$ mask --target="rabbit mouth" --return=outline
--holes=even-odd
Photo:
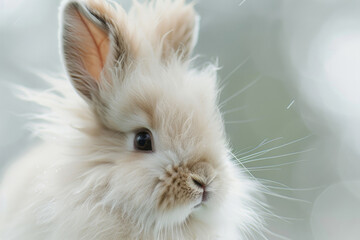
[[[204,190],[203,194],[202,195],[202,202],[207,202],[209,200],[210,194],[208,191]]]
[[[206,204],[209,200],[211,197],[211,193],[209,191],[205,190],[204,190],[201,197],[201,201],[194,206],[194,209],[197,209],[205,205],[206,205]]]

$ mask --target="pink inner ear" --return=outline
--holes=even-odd
[[[101,72],[103,70],[109,51],[110,40],[108,36],[105,32],[90,21],[84,17],[77,11],[80,20],[84,27],[83,30],[84,32],[80,33],[86,38],[80,41],[84,41],[81,44],[82,56],[81,58],[85,68],[95,80],[99,81]]]

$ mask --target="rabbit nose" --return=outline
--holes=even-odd
[[[209,194],[207,190],[206,189],[207,185],[204,182],[193,177],[192,178],[193,183],[194,183],[197,187],[202,189],[203,190],[202,195],[202,202],[204,202],[208,200]]]
[[[195,185],[200,188],[204,190],[205,192],[206,184],[200,180],[196,179],[197,178],[192,177],[192,180]]]
[[[192,174],[192,178],[195,185],[201,188],[203,188],[207,186],[213,181],[216,176],[216,173],[214,169],[209,163],[203,162],[198,162],[191,167],[190,170]]]

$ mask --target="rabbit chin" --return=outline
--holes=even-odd
[[[195,201],[188,204],[184,205],[177,206],[171,209],[169,209],[163,212],[159,218],[160,222],[164,225],[169,226],[174,226],[181,225],[187,222],[189,218],[193,213],[198,211],[203,207],[201,204],[201,198],[199,198],[199,199]]]
[[[170,208],[166,209],[159,210],[157,215],[155,216],[157,224],[156,224],[159,229],[169,228],[176,226],[185,226],[189,227],[192,225],[201,225],[206,226],[217,225],[221,224],[223,217],[230,217],[231,214],[227,206],[223,206],[222,201],[225,199],[218,199],[215,193],[211,191],[210,195],[206,201],[202,200],[202,196],[192,201],[186,202],[188,203],[178,204]],[[224,212],[226,214],[223,216]]]

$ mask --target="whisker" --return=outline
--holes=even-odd
[[[326,187],[327,186],[323,186],[308,188],[284,188],[272,186],[268,186],[269,188],[274,189],[288,191],[313,191],[322,189]]]
[[[261,182],[269,188],[274,189],[290,191],[308,191],[319,190],[324,188],[327,186],[320,186],[308,188],[293,188],[286,185],[285,184],[274,181],[268,179],[264,179],[258,178]],[[266,184],[269,183],[279,185],[279,186],[271,186]],[[280,185],[282,187],[279,187]]]
[[[258,180],[262,181],[264,185],[269,186],[264,183],[266,182],[279,185],[279,186],[288,187],[288,186],[282,183],[277,182],[272,180],[260,178],[258,178]]]
[[[244,65],[249,61],[250,57],[249,56],[244,59],[246,60],[244,60],[237,65],[231,72],[227,74],[223,80],[221,82],[225,84],[220,88],[224,88],[226,87],[228,83],[227,80],[237,71]]]
[[[283,169],[279,168],[274,168],[260,169],[253,169],[249,168],[247,169],[251,172],[258,172],[273,171],[280,171]]]
[[[279,216],[281,215],[276,214],[270,210],[268,206],[266,207],[262,206],[261,204],[257,204],[264,212],[261,214],[265,217],[268,217],[270,219],[276,218],[282,221],[287,223],[291,223],[291,221],[298,220],[300,219],[297,219],[289,217]]]
[[[291,240],[291,239],[281,235],[277,234],[273,232],[268,229],[265,229],[265,232],[268,233],[268,234],[283,240]]]
[[[270,191],[262,191],[264,194],[283,199],[292,201],[305,203],[307,204],[311,204],[311,202],[306,200],[300,199],[295,198],[283,195],[273,192],[269,190]]]
[[[303,162],[308,162],[308,160],[299,160],[295,161],[283,163],[267,166],[253,167],[246,167],[250,170],[257,169],[268,169],[284,166],[290,165]]]
[[[232,124],[247,123],[254,122],[258,120],[259,119],[247,119],[249,120],[244,120],[230,121],[226,121],[223,123],[228,124]]]
[[[247,160],[248,161],[243,161],[244,164],[255,162],[271,159],[275,159],[285,157],[296,155],[299,155],[300,154],[309,152],[314,150],[316,149],[310,148],[312,149],[302,150],[304,151],[299,151],[291,153],[289,153],[273,156],[259,158]]]
[[[223,116],[224,115],[236,112],[243,110],[247,108],[247,106],[243,106],[241,107],[235,108],[222,112]]]
[[[302,218],[298,218],[286,217],[275,214],[271,212],[269,213],[263,213],[263,215],[266,219],[273,220],[275,218],[282,221],[282,222],[289,223],[293,222],[294,221],[301,221],[305,220]]]
[[[281,166],[285,166],[302,162],[306,162],[308,160],[298,160],[300,161],[289,162],[277,164],[269,166],[252,167],[247,167],[248,170],[252,172],[257,171],[273,171],[282,170]]]
[[[275,197],[276,197],[287,200],[301,202],[309,204],[311,204],[311,202],[305,200],[299,199],[298,199],[291,197],[279,194],[271,191],[269,187],[264,185],[256,179],[248,169],[246,169],[244,165],[240,162],[238,163],[241,165],[245,168],[244,170],[249,174],[252,179],[262,186],[262,189],[258,190],[261,192],[267,195],[269,195]],[[236,156],[233,155],[237,161]]]
[[[301,141],[309,137],[310,136],[305,136],[307,137],[300,138],[284,144],[274,147],[260,151],[256,153],[251,154],[243,157],[239,158],[240,160],[251,159],[253,157],[261,156],[262,155],[271,151],[282,148]]]
[[[219,106],[220,109],[227,103],[251,87],[257,83],[262,77],[263,76],[260,76],[258,77],[243,88],[238,91],[220,103]]]
[[[263,189],[259,189],[259,191],[267,195],[269,195],[275,197],[276,197],[287,200],[301,202],[309,204],[311,204],[311,202],[304,200],[294,198],[276,193],[272,192],[268,187],[262,184],[255,178],[249,170],[245,168],[244,170],[249,174],[251,178],[261,186],[262,186]],[[230,154],[238,161],[239,161],[236,157],[231,151]],[[241,167],[245,167],[240,161],[239,163],[241,165],[243,166]],[[272,213],[272,216],[276,216],[276,215]],[[265,208],[267,212],[269,210]],[[260,205],[263,207],[261,204]]]
[[[242,161],[239,161],[235,155],[230,151],[229,152],[236,160],[243,168],[244,170],[244,172],[248,173],[253,180],[257,182],[261,185],[261,183],[257,181],[257,180],[252,174],[241,162]]]
[[[265,139],[258,145],[254,148],[253,148],[248,151],[242,153],[240,152],[249,148],[246,148],[242,150],[241,150],[236,154],[234,155],[240,155],[238,156],[244,155],[248,153],[252,152],[257,149],[262,147],[272,142],[282,139],[283,138],[274,138],[276,139],[269,140]]]
[[[240,2],[238,6],[241,7],[246,1],[247,0],[242,0],[242,2]]]

